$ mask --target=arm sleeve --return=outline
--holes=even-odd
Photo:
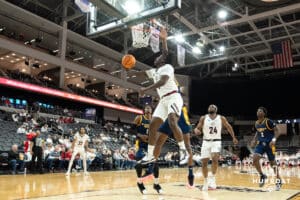
[[[269,130],[273,130],[276,125],[272,120],[268,119],[266,122],[266,125]]]
[[[160,76],[166,75],[166,76],[170,77],[174,74],[174,70],[172,66],[168,64],[162,68],[160,72]]]

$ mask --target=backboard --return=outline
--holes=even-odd
[[[87,35],[90,36],[97,34],[102,34],[127,27],[133,25],[143,22],[143,21],[165,13],[168,13],[176,9],[181,7],[181,0],[90,0],[90,11],[87,15]]]

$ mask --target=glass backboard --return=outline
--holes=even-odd
[[[90,7],[89,12],[87,16],[87,35],[91,36],[91,35],[110,32],[119,29],[125,28],[131,25],[134,25],[142,22],[146,20],[162,14],[170,12],[176,9],[181,7],[181,0],[90,0]]]

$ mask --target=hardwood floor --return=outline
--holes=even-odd
[[[216,177],[218,186],[217,190],[205,192],[200,191],[203,181],[201,168],[194,168],[195,180],[196,187],[193,189],[186,188],[187,168],[161,169],[160,176],[160,182],[165,194],[158,195],[153,188],[153,180],[145,183],[148,193],[147,195],[141,195],[136,185],[136,180],[135,171],[115,171],[91,172],[89,176],[83,176],[82,173],[74,174],[67,178],[61,173],[38,175],[6,175],[0,177],[0,193],[1,199],[39,199],[43,200],[48,199],[82,199],[86,200],[101,199],[105,199],[109,200],[114,199],[178,199],[182,200],[189,199],[245,199],[253,199],[257,200],[262,199],[287,199],[293,195],[297,198],[297,192],[300,192],[300,168],[291,168],[281,169],[282,177],[285,183],[280,191],[274,191],[274,186],[271,169],[263,169],[269,176],[269,180],[263,188],[258,188],[258,176],[253,168],[246,168],[247,173],[240,173],[239,169],[232,167],[220,167]]]

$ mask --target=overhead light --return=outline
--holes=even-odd
[[[3,60],[5,59],[3,58],[2,56],[0,59]]]
[[[47,66],[49,64],[45,63],[44,62],[44,66]]]
[[[175,40],[180,43],[182,43],[186,40],[185,39],[182,34],[179,34],[175,36]]]
[[[93,81],[96,81],[98,79],[94,78]]]
[[[22,56],[22,59],[26,59],[26,57],[24,56]]]
[[[192,52],[196,54],[201,54],[202,53],[200,48],[198,47],[193,47]]]
[[[224,52],[225,50],[225,46],[220,46],[219,49],[220,52]]]
[[[77,82],[76,87],[79,87],[81,85],[78,83]]]
[[[68,75],[68,73],[65,73],[65,75]]]
[[[4,57],[8,58],[11,56],[7,55]]]
[[[13,63],[16,61],[12,60],[9,62]]]
[[[75,73],[73,72],[72,70],[71,74]]]
[[[72,75],[73,78],[77,76],[73,75]]]
[[[23,68],[21,71],[24,72],[26,72],[26,69]]]
[[[71,77],[68,76],[65,78],[69,79]]]
[[[128,14],[131,15],[139,12],[142,11],[142,7],[141,6],[138,2],[139,1],[133,0],[127,0],[124,6],[125,9]]]
[[[19,57],[18,59],[17,57],[16,61],[20,61]]]
[[[16,56],[16,54],[14,53],[12,53],[12,56]]]
[[[204,41],[200,39],[198,39],[196,43],[197,46],[202,47],[204,46]]]
[[[80,72],[78,75],[79,76],[81,76]]]
[[[78,61],[84,59],[84,57],[80,57],[73,59],[73,61]]]
[[[227,18],[228,12],[224,10],[220,10],[218,13],[218,18],[223,19],[223,20]]]

